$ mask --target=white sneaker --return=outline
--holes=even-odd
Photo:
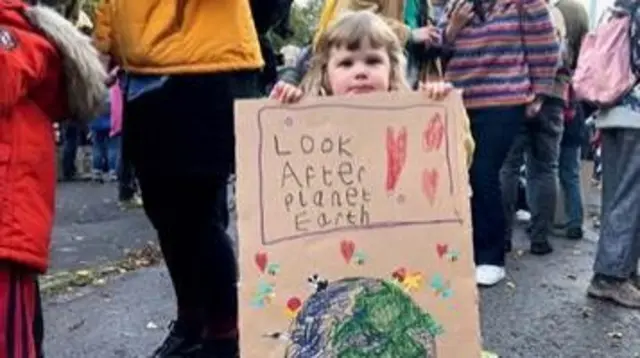
[[[518,210],[515,215],[516,215],[516,220],[520,222],[529,222],[531,219],[531,213],[525,210]]]
[[[504,267],[489,265],[480,265],[476,267],[476,281],[478,285],[485,286],[492,286],[498,283],[503,280],[506,276],[506,272]]]

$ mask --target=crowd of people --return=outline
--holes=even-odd
[[[73,151],[74,141],[84,140],[83,128],[88,128],[94,151],[93,179],[119,180],[121,201],[132,200],[139,191],[145,212],[155,229],[177,298],[176,316],[168,336],[152,357],[239,357],[238,334],[237,265],[233,245],[226,231],[229,224],[227,184],[234,171],[234,100],[267,96],[288,104],[310,97],[393,91],[420,91],[438,101],[455,88],[461,88],[468,118],[467,136],[460,144],[468,154],[476,282],[481,286],[494,286],[506,277],[506,254],[511,248],[515,211],[524,203],[531,213],[529,252],[534,255],[552,254],[551,236],[559,234],[575,241],[583,238],[584,217],[580,186],[580,169],[586,118],[593,115],[600,132],[603,192],[602,226],[589,295],[633,308],[640,308],[640,278],[637,271],[640,248],[639,162],[640,142],[640,90],[633,88],[614,108],[596,109],[574,95],[571,76],[579,61],[582,41],[589,29],[587,11],[575,0],[325,0],[315,35],[293,66],[278,74],[268,34],[271,30],[286,35],[291,0],[229,0],[177,2],[104,0],[99,4],[90,38],[71,24],[79,15],[65,6],[55,7],[62,13],[21,0],[0,1],[0,270],[0,309],[5,320],[0,320],[0,357],[41,357],[42,321],[36,277],[46,271],[54,212],[55,148],[51,123],[62,120],[64,153]],[[640,75],[640,11],[636,0],[617,0],[617,16],[630,16],[631,63],[635,74]],[[567,223],[554,229],[558,181],[560,185]],[[72,179],[75,174],[67,157],[62,175]]]

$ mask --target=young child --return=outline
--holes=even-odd
[[[393,30],[381,18],[370,11],[358,11],[345,13],[319,37],[308,72],[303,80],[300,88],[285,82],[279,82],[274,88],[270,97],[285,103],[296,103],[304,96],[348,95],[387,91],[411,91],[405,76],[405,58],[403,54],[403,48]],[[453,88],[448,82],[421,83],[420,89],[426,93],[428,97],[438,100],[443,99]],[[474,148],[474,143],[467,120],[464,144],[467,155],[467,163],[469,166]]]
[[[0,340],[0,357],[13,358],[22,357],[33,358],[42,354],[37,352],[35,335],[42,334],[38,316],[38,291],[35,276],[46,271],[48,265],[49,243],[53,226],[56,155],[52,122],[66,118],[93,118],[106,91],[103,83],[106,76],[89,39],[78,32],[74,26],[52,10],[38,6],[32,7],[19,0],[2,0],[0,4],[0,204]]]

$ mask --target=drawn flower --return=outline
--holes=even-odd
[[[422,273],[418,272],[414,272],[412,273],[407,275],[403,281],[402,283],[405,290],[405,291],[410,292],[414,292],[418,290],[422,285],[423,280],[423,276]]]
[[[446,299],[452,296],[453,292],[450,286],[450,281],[446,281],[441,274],[435,274],[432,279],[430,287],[435,291],[436,296],[440,296],[442,298]]]
[[[275,289],[274,285],[268,282],[264,281],[259,281],[258,286],[253,298],[252,297],[251,305],[256,308],[263,308],[267,305],[270,304],[275,297]]]

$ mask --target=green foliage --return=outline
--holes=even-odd
[[[324,1],[322,0],[307,0],[303,4],[296,2],[292,7],[290,18],[290,26],[293,32],[293,36],[289,38],[285,39],[274,33],[270,33],[269,36],[276,51],[285,45],[290,44],[302,47],[310,43],[315,33]]]

